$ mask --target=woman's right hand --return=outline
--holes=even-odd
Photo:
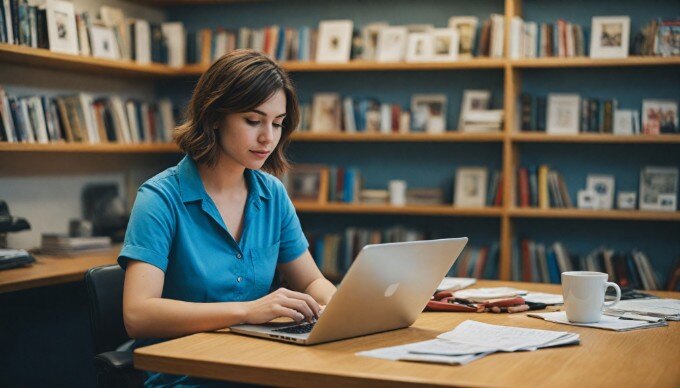
[[[284,317],[288,317],[299,323],[304,320],[311,322],[318,317],[321,307],[310,295],[303,293],[292,291],[285,288],[279,288],[279,289],[259,299],[250,302],[246,302],[246,315],[244,323],[253,324],[259,324],[268,322],[275,318]]]

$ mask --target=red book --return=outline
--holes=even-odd
[[[477,260],[474,272],[474,278],[480,279],[482,275],[485,265],[487,259],[488,251],[488,247],[482,247],[480,250],[478,259]]]
[[[530,256],[531,254],[529,248],[529,241],[525,239],[520,242],[521,246],[522,266],[522,280],[526,282],[531,282],[532,277]]]
[[[391,109],[391,114],[392,132],[395,133],[399,132],[400,121],[401,115],[401,109],[399,105],[397,104],[392,104]]]
[[[500,176],[498,182],[498,186],[496,194],[494,201],[494,206],[500,206],[502,205],[503,187],[503,176]]]
[[[461,277],[467,277],[467,270],[469,262],[471,255],[471,250],[467,249],[464,253],[463,257],[459,260],[458,267],[458,276]]]
[[[518,185],[519,193],[520,207],[530,207],[530,197],[529,178],[528,169],[524,167],[519,169],[518,176]]]

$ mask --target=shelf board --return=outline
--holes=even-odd
[[[508,210],[508,214],[512,217],[521,218],[543,218],[566,219],[591,219],[614,220],[658,221],[680,221],[680,212],[649,211],[631,210],[595,210],[573,209],[539,209],[533,208],[529,209],[521,208],[513,208]]]
[[[0,62],[13,63],[20,65],[81,72],[108,76],[112,75],[130,77],[164,77],[185,75],[187,69],[174,68],[161,64],[141,65],[131,61],[102,59],[93,57],[58,53],[48,50],[4,43],[0,43]]]
[[[504,136],[502,132],[478,133],[466,133],[455,131],[450,131],[443,134],[412,133],[396,134],[366,133],[324,133],[302,132],[295,132],[292,137],[292,140],[298,142],[501,142]]]
[[[527,59],[517,59],[509,60],[510,66],[517,68],[564,68],[587,67],[617,67],[622,66],[633,67],[656,66],[676,66],[680,65],[680,56],[670,57],[644,56],[632,56],[627,58],[605,59],[594,59],[587,57],[574,57],[570,58],[564,57],[535,58]]]
[[[324,204],[293,201],[297,211],[303,213],[341,213],[364,214],[381,214],[404,215],[450,216],[481,217],[498,217],[502,214],[502,209],[497,207],[479,208],[459,208],[449,205],[440,205],[436,206],[428,205],[414,205],[401,207],[386,205],[352,204],[344,203],[328,203]]]
[[[2,142],[0,145],[0,152],[48,152],[71,153],[176,153],[180,152],[178,147],[174,143],[138,144],[123,144],[111,143],[97,144],[75,143],[51,143],[47,144],[29,143],[8,143]]]
[[[521,132],[512,134],[511,139],[517,142],[554,143],[610,143],[633,144],[648,143],[652,144],[667,143],[680,144],[680,135],[671,134],[655,135],[633,135],[627,136],[623,135],[601,134],[592,134],[564,135],[554,135],[542,133]]]

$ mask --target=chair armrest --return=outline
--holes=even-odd
[[[114,351],[109,351],[96,355],[94,359],[95,365],[98,369],[106,370],[111,369],[122,371],[130,370],[134,369],[133,364],[133,359],[132,352]]]

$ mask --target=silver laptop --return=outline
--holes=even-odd
[[[426,305],[432,295],[467,243],[468,238],[460,238],[368,245],[363,248],[339,285],[336,293],[316,322],[299,324],[288,322],[272,322],[261,325],[238,325],[230,328],[231,332],[306,345],[310,345],[408,327],[415,321]]]

